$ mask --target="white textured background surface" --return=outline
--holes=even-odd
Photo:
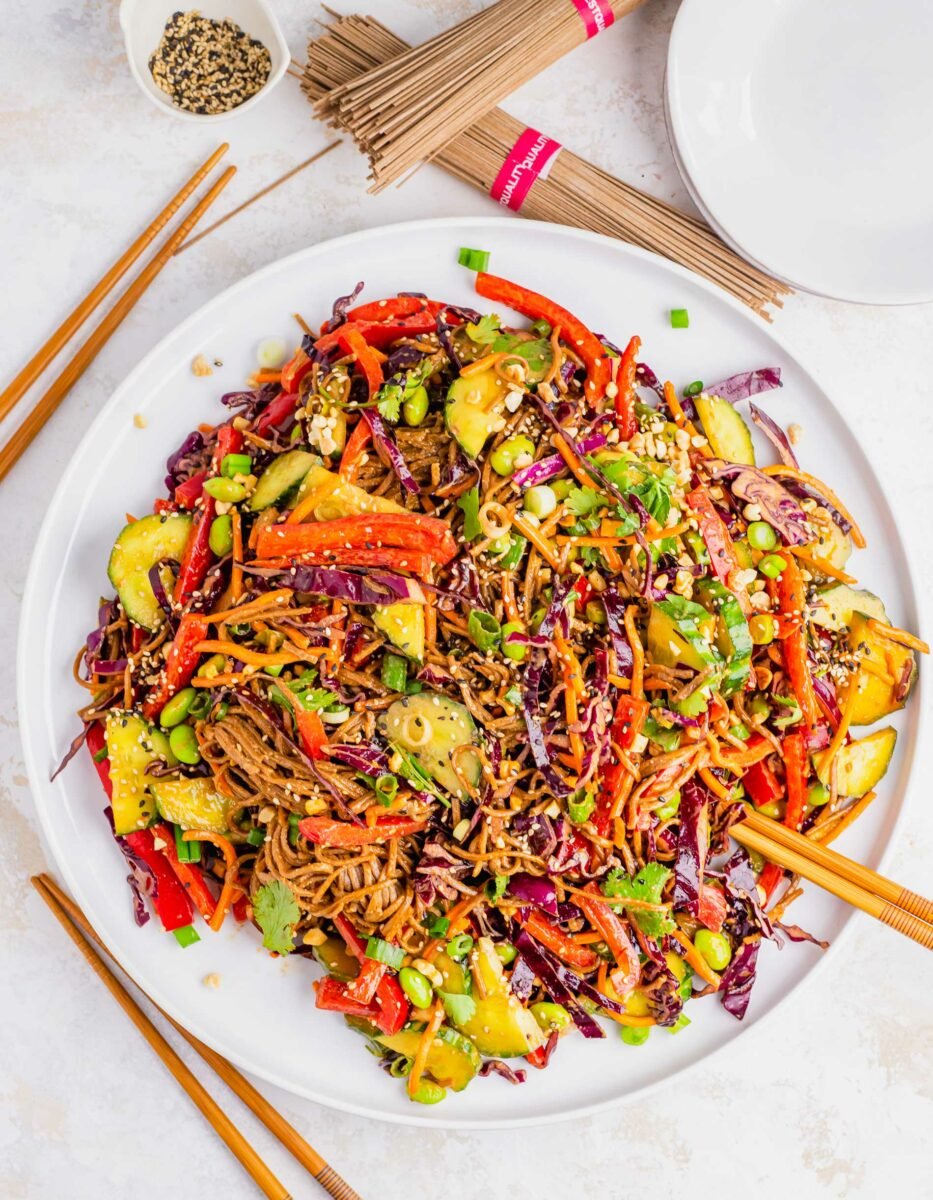
[[[335,234],[411,217],[489,212],[490,202],[429,168],[403,189],[368,198],[361,159],[347,145],[172,262],[2,487],[4,552],[0,593],[0,1200],[98,1200],[257,1194],[68,945],[27,884],[28,875],[49,865],[38,839],[18,741],[14,687],[15,629],[29,555],[51,489],[86,421],[134,362],[178,321],[229,284],[279,256]],[[608,1198],[686,1193],[863,1200],[889,1195],[918,1200],[933,1197],[928,1136],[933,1114],[933,967],[929,955],[864,918],[833,967],[794,999],[782,1014],[696,1073],[639,1105],[558,1127],[499,1135],[408,1130],[357,1120],[266,1089],[272,1100],[365,1197],[597,1195]],[[37,0],[5,5],[0,60],[0,380],[7,380],[172,190],[223,136],[240,171],[219,208],[223,212],[326,143],[291,78],[256,110],[212,130],[175,122],[151,108],[128,76],[114,0]],[[928,507],[933,505],[933,340],[929,338],[930,308],[870,309],[797,296],[778,319],[779,330],[835,397],[869,447],[914,554],[922,603],[933,583]],[[661,108],[662,65],[677,0],[650,0],[646,7],[510,100],[509,108],[629,181],[683,206],[687,201],[667,148]],[[917,755],[910,820],[890,869],[895,877],[929,894],[933,887],[933,824],[928,793],[933,750]],[[371,0],[367,8],[414,42],[480,6],[473,0]],[[231,1098],[228,1109],[298,1198],[321,1194]],[[294,55],[300,58],[317,6],[300,0],[274,0]]]

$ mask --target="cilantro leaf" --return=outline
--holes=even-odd
[[[290,888],[279,879],[271,883],[263,885],[257,892],[253,905],[254,916],[263,932],[263,944],[268,950],[283,954],[287,954],[293,950],[294,929],[301,916],[300,908]]]
[[[468,336],[474,343],[481,345],[492,343],[500,334],[500,317],[496,314],[491,313],[484,315],[477,323],[467,323],[465,329]]]
[[[583,517],[592,513],[597,509],[605,505],[605,498],[592,487],[574,487],[567,495],[564,503],[568,510],[576,516]]]
[[[394,423],[399,420],[402,397],[401,389],[395,385],[384,385],[379,390],[376,401],[377,411],[384,420]]]
[[[624,900],[638,900],[654,904],[661,903],[661,897],[664,886],[672,874],[671,870],[656,862],[651,862],[643,866],[635,876],[628,876],[620,867],[608,872],[600,888],[607,897],[620,899],[624,902],[617,907],[625,907]],[[667,914],[636,910],[631,914],[643,932],[649,936],[657,938],[673,930],[675,923]]]
[[[432,369],[432,358],[426,357],[419,365],[406,372],[403,376],[397,374],[381,386],[376,397],[376,408],[383,419],[394,423],[398,421],[402,404],[411,399],[416,390],[422,386]]]
[[[442,1001],[447,1016],[455,1026],[461,1026],[471,1020],[476,1012],[477,1004],[471,995],[439,991],[438,994]]]
[[[650,475],[629,490],[640,499],[650,514],[663,526],[666,522],[671,510],[671,504],[670,485],[663,476]]]
[[[465,492],[456,502],[464,515],[463,536],[468,541],[473,540],[482,534],[482,528],[479,522],[479,491],[478,486],[474,486]]]

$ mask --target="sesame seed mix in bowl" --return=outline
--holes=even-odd
[[[827,842],[865,810],[895,753],[896,732],[887,719],[908,701],[924,644],[889,622],[882,598],[857,586],[852,561],[866,539],[839,497],[800,464],[785,433],[755,401],[782,386],[778,367],[748,370],[711,384],[662,382],[643,360],[638,336],[616,346],[554,300],[487,272],[487,252],[462,249],[487,312],[408,292],[361,303],[357,285],[283,365],[284,346],[265,339],[245,389],[226,393],[167,460],[166,492],[119,533],[106,566],[112,589],[74,663],[86,696],[73,754],[85,740],[110,802],[113,831],[137,874],[158,879],[157,891],[138,896],[138,920],[155,919],[184,946],[237,921],[271,953],[312,958],[306,1004],[343,1017],[413,1102],[430,1105],[494,1072],[531,1092],[537,1075],[578,1036],[620,1064],[649,1038],[646,1055],[718,1001],[734,1019],[744,1018],[765,939],[814,940],[782,918],[800,891],[796,877],[741,846],[735,827],[754,808],[758,820]],[[774,445],[756,447],[745,412]]]
[[[248,34],[231,19],[213,20],[193,11],[174,13],[167,23],[159,44],[149,60],[149,68],[155,82],[179,108],[199,115],[214,115],[230,111],[247,101],[264,86],[271,72],[271,57],[266,45]]]

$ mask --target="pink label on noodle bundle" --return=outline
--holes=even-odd
[[[585,25],[588,38],[592,38],[605,30],[614,23],[615,18],[609,0],[572,0],[572,1]]]
[[[538,178],[546,178],[561,147],[560,143],[532,128],[528,128],[523,131],[506,157],[505,161],[490,190],[491,195],[501,206],[519,211],[534,183]]]

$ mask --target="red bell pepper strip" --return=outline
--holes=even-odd
[[[355,999],[349,994],[348,984],[330,976],[314,981],[315,1003],[318,1009],[337,1012],[345,1015],[364,1018],[368,1020],[388,1034],[389,1030],[384,1027],[382,1010],[375,1000],[365,1003]]]
[[[106,756],[106,744],[105,727],[103,721],[99,720],[90,725],[85,742],[95,768],[108,799],[112,799],[112,786],[110,778],[110,767],[109,760]]]
[[[197,614],[188,613],[182,616],[175,637],[168,650],[165,663],[156,686],[150,693],[143,705],[143,714],[150,720],[154,719],[173,695],[189,683],[202,656],[196,649],[196,645],[208,637],[209,626],[206,620]]]
[[[700,886],[697,913],[698,919],[705,927],[715,932],[720,932],[728,911],[727,902],[723,892],[719,889],[703,882]]]
[[[214,558],[209,543],[210,528],[215,516],[215,503],[212,497],[202,494],[201,501],[185,550],[177,579],[173,598],[176,604],[187,605],[201,585]],[[212,457],[212,472],[218,473],[226,455],[238,452],[243,444],[242,434],[230,425],[223,425],[218,430],[217,440]]]
[[[539,912],[532,910],[522,922],[527,931],[538,941],[568,964],[586,973],[594,970],[599,966],[599,956],[586,946],[580,945]]]
[[[371,429],[367,421],[360,418],[347,439],[340,462],[338,473],[343,480],[352,483],[360,465],[362,457],[371,440]]]
[[[782,744],[785,772],[787,801],[783,824],[794,830],[799,830],[803,818],[807,800],[808,791],[807,787],[808,757],[803,734],[799,732],[786,735]]]
[[[605,348],[596,336],[575,316],[553,301],[527,288],[496,276],[479,272],[475,282],[476,291],[485,298],[508,305],[512,309],[534,320],[545,320],[554,328],[559,326],[562,338],[584,362],[586,370],[585,394],[592,407],[604,396],[611,377],[610,359]]]
[[[382,842],[397,837],[418,833],[426,828],[427,821],[399,816],[380,817],[374,826],[357,826],[346,822],[324,817],[306,817],[299,822],[299,830],[311,843],[343,848],[363,846]]]
[[[203,485],[208,473],[202,470],[197,472],[176,487],[174,493],[174,501],[180,508],[188,510],[194,509],[203,492]]]
[[[393,547],[385,547],[380,549],[364,549],[350,550],[342,549],[307,552],[286,557],[256,558],[251,565],[255,567],[267,568],[278,567],[286,571],[297,563],[301,564],[340,567],[381,567],[392,570],[405,571],[422,579],[427,579],[435,561],[431,556]]]
[[[153,511],[155,514],[164,515],[178,512],[180,507],[175,501],[159,497],[153,503]]]
[[[543,1069],[547,1067],[559,1038],[559,1033],[555,1030],[549,1035],[548,1040],[524,1056],[529,1065],[537,1069]]]
[[[337,342],[348,353],[355,355],[357,367],[366,380],[370,399],[374,397],[384,382],[384,376],[380,362],[358,328],[352,324],[345,324],[336,331]]]
[[[362,964],[360,972],[354,980],[348,982],[347,991],[349,996],[362,1003],[369,1003],[376,997],[379,984],[386,973],[387,969],[386,965],[373,959],[367,958]]]
[[[257,419],[254,426],[254,430],[257,435],[262,436],[271,428],[278,425],[294,412],[297,408],[299,400],[296,381],[294,391],[285,391],[276,396],[267,406]],[[308,360],[308,370],[311,364]]]
[[[205,921],[209,922],[214,913],[217,901],[207,886],[203,875],[197,867],[180,861],[178,857],[174,834],[167,824],[161,823],[152,826],[153,833],[166,844],[161,849],[176,876]]]
[[[749,766],[742,776],[741,782],[754,803],[759,808],[779,798],[783,793],[783,786],[765,758],[764,759]]]
[[[759,877],[758,885],[764,893],[764,901],[766,906],[774,892],[784,877],[784,870],[780,867],[773,863],[766,863]]]
[[[347,313],[348,321],[357,324],[369,322],[377,323],[396,322],[418,316],[434,317],[445,310],[446,305],[440,302],[413,296],[397,296],[397,297],[367,302],[350,309]],[[434,325],[433,319],[430,327],[433,331]]]
[[[456,555],[458,547],[448,524],[436,518],[412,513],[368,513],[318,522],[268,525],[260,531],[257,541],[257,555],[262,558],[327,551],[338,552],[364,548],[370,549],[393,547],[430,555],[443,566]]]
[[[617,390],[614,401],[620,438],[625,441],[633,437],[637,429],[637,419],[635,414],[637,357],[641,348],[641,339],[635,334],[628,343],[619,363],[615,380]]]
[[[700,485],[686,496],[687,503],[697,516],[699,524],[699,531],[709,553],[712,570],[721,583],[737,596],[744,614],[748,615],[752,611],[746,586],[737,584],[735,574],[742,569],[736,556],[733,541],[706,488]]]
[[[328,743],[327,735],[321,718],[318,712],[305,709],[301,706],[300,700],[296,699],[293,708],[295,722],[303,750],[311,759],[319,759],[324,757],[324,748]]]
[[[245,922],[248,918],[248,909],[250,902],[250,896],[243,892],[233,904],[232,909],[235,920],[239,923]]]
[[[640,974],[640,962],[638,952],[625,924],[603,900],[596,884],[591,882],[583,891],[592,895],[577,894],[576,901],[587,918],[604,939],[617,964],[616,969],[611,972],[609,977],[616,992],[621,998],[625,998],[637,985]]]
[[[650,707],[647,701],[621,694],[617,702],[610,740],[623,751],[630,749],[643,727]],[[594,825],[601,836],[608,836],[612,810],[628,772],[621,763],[610,763],[601,773],[601,786],[593,818]]]
[[[379,979],[376,989],[376,1003],[380,1012],[380,1028],[390,1035],[402,1028],[408,1018],[411,1006],[407,1000],[395,975],[385,971]],[[366,957],[366,943],[357,933],[348,919],[341,914],[334,918],[334,924],[350,951],[364,967],[369,960]]]
[[[800,570],[793,555],[786,551],[782,556],[786,563],[777,581],[778,602],[782,616],[799,622],[783,640],[782,644],[785,669],[800,708],[804,725],[812,728],[820,719],[820,711],[810,673],[807,655],[807,635],[803,617],[806,606],[805,590]]]

